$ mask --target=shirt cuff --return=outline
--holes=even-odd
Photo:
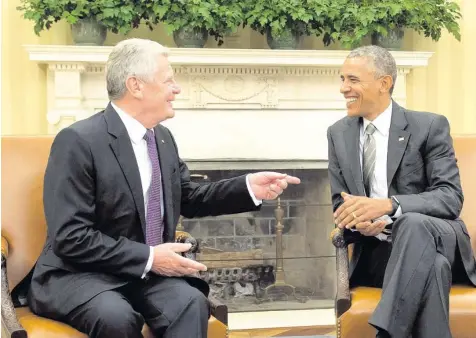
[[[153,261],[153,257],[154,251],[153,247],[150,247],[150,253],[149,258],[144,271],[143,276],[142,274],[141,278],[144,279],[148,273],[151,269]]]
[[[250,174],[246,175],[246,183],[248,191],[252,199],[256,206],[258,206],[262,204],[262,200],[258,200],[251,189],[249,181],[249,175]]]
[[[383,220],[386,224],[387,225],[392,224],[393,222],[393,221],[392,217],[391,217],[387,215],[384,215],[380,217],[373,221],[379,220]]]
[[[395,213],[392,217],[393,218],[397,218],[402,215],[402,209],[400,203],[396,197],[394,197],[395,199],[399,204],[399,205],[396,212]]]
[[[393,216],[391,217],[393,218],[397,218],[402,215],[402,210],[400,205],[397,210]]]

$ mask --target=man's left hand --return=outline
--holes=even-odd
[[[288,184],[300,184],[300,179],[296,177],[281,173],[273,172],[257,172],[249,175],[249,181],[250,187],[252,191],[257,199],[266,200],[271,200],[277,198],[287,188]]]
[[[342,195],[344,202],[336,211],[334,214],[335,223],[340,228],[345,228],[349,229],[360,223],[371,221],[388,214],[392,211],[391,199],[375,199],[362,196],[353,196],[343,192]]]

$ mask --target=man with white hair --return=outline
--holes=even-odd
[[[275,199],[289,184],[299,184],[298,178],[279,173],[261,172],[212,183],[202,184],[191,182],[186,164],[180,159],[175,141],[169,130],[159,123],[174,116],[172,102],[180,91],[167,57],[167,50],[156,42],[139,39],[128,39],[117,44],[112,51],[106,65],[107,90],[111,102],[105,110],[60,131],[52,146],[44,181],[44,207],[48,230],[46,243],[33,273],[29,296],[29,305],[36,314],[64,322],[91,337],[141,337],[142,324],[147,323],[157,337],[183,337],[206,338],[209,313],[207,297],[209,290],[206,282],[193,276],[207,269],[204,265],[179,255],[191,248],[189,244],[174,243],[176,225],[180,215],[190,218],[244,212],[258,209],[262,199]]]

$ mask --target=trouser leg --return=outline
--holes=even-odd
[[[128,300],[122,293],[117,290],[110,290],[99,294],[87,302],[79,306],[69,313],[64,320],[68,324],[92,338],[106,338],[115,337],[142,338],[141,332],[144,322],[144,320],[140,313],[135,311]]]
[[[387,331],[392,338],[406,338],[411,333],[420,310],[425,307],[425,302],[433,304],[439,304],[438,312],[444,313],[449,294],[442,295],[434,291],[429,291],[437,281],[432,281],[437,278],[434,269],[438,253],[446,258],[451,267],[453,263],[456,249],[456,235],[453,229],[446,221],[420,214],[408,213],[399,217],[394,224],[392,232],[392,251],[386,269],[383,284],[381,299],[371,318],[369,323],[378,329]],[[432,313],[428,313],[426,321],[439,319],[437,315],[432,319]],[[433,298],[441,295],[444,300],[439,302]],[[450,280],[443,282],[451,284],[451,272],[449,276]]]
[[[156,276],[151,276],[148,281],[134,291],[133,302],[134,307],[143,315],[146,322],[156,336],[167,338],[181,338],[185,337],[206,338],[208,330],[209,306],[208,300],[202,292],[183,279],[179,278]]]
[[[422,301],[422,305],[412,330],[412,338],[450,338],[452,337],[449,325],[449,294],[451,286],[452,275],[451,266],[447,258],[439,253],[437,253],[434,265],[430,273]]]

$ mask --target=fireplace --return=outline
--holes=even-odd
[[[313,309],[301,311],[299,316],[283,315],[279,321],[282,326],[292,325],[308,315],[299,325],[316,325],[317,309],[333,307],[335,287],[335,253],[328,236],[333,226],[327,170],[327,127],[345,115],[345,102],[339,91],[339,69],[349,51],[342,50],[199,49],[171,48],[170,59],[182,91],[174,103],[176,117],[163,123],[173,132],[182,159],[187,163],[196,180],[216,180],[259,170],[281,171],[301,177],[302,185],[289,187],[278,201],[266,202],[258,212],[199,219],[181,219],[179,226],[200,240],[201,251],[198,257],[210,268],[204,276],[212,286],[212,292],[227,304],[232,315],[249,315],[254,319],[269,310]],[[48,133],[53,134],[72,123],[103,109],[108,103],[103,67],[112,47],[44,45],[27,45],[26,49],[31,59],[47,70],[47,109]],[[401,105],[406,106],[407,77],[413,68],[426,66],[432,53],[420,52],[393,51],[399,71],[393,97]],[[249,325],[234,325],[230,327],[255,328],[258,321],[251,320]],[[277,311],[272,311],[271,326],[276,326]]]
[[[327,169],[299,169],[289,168],[282,171],[299,177],[302,181],[300,185],[291,185],[276,201],[265,201],[259,211],[230,215],[197,219],[181,219],[178,227],[192,234],[199,242],[201,251],[197,256],[198,260],[208,266],[208,271],[201,275],[210,283],[212,294],[228,305],[230,312],[270,310],[303,309],[329,307],[334,297],[335,273],[335,252],[328,238],[333,227]],[[209,170],[191,171],[195,180],[214,181],[248,173],[249,169]],[[282,235],[277,233],[281,226]]]

